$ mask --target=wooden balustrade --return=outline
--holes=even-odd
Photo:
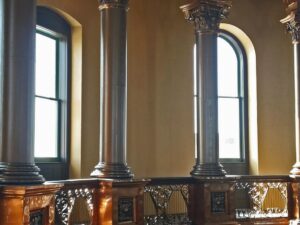
[[[80,198],[84,200],[85,204],[80,204],[80,207],[88,211],[88,217],[85,222],[89,224],[97,224],[98,218],[98,213],[99,185],[99,181],[96,179],[82,179],[78,180],[57,181],[56,183],[64,184],[63,185],[62,189],[56,193],[56,206],[55,204],[56,212],[56,217],[55,224],[62,224],[66,225],[70,224],[70,218],[75,206],[75,202],[79,200]]]
[[[71,180],[48,182],[42,185],[20,185],[16,186],[8,185],[0,187],[0,225],[68,225],[72,224],[105,225],[119,224],[134,225],[142,225],[144,217],[143,212],[143,202],[144,186],[148,180],[122,180],[100,179],[80,179],[76,180]],[[85,211],[88,213],[86,220],[75,221],[73,215]],[[78,202],[81,202],[79,212],[75,209]]]
[[[225,176],[227,177],[195,178],[190,177],[184,178],[154,178],[150,180],[122,180],[96,179],[85,179],[48,182],[43,185],[23,186],[0,186],[0,225],[26,224],[35,225],[45,224],[50,225],[87,224],[91,225],[126,224],[142,225],[167,224],[173,225],[182,224],[208,225],[243,224],[251,225],[260,224],[299,224],[300,206],[300,178],[285,176]],[[75,216],[86,210],[86,218],[76,220]],[[56,213],[54,218],[54,208]]]
[[[189,191],[189,187],[193,182],[192,178],[152,178],[145,188],[144,203],[145,212],[144,223],[149,225],[156,224],[192,224],[188,216],[187,212]]]
[[[145,224],[194,224],[198,225],[245,224],[277,224],[298,224],[299,216],[299,205],[300,187],[298,179],[287,176],[229,176],[225,177],[205,178],[156,178],[146,185],[145,190]]]

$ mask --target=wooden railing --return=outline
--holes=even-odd
[[[145,188],[145,200],[144,204],[145,210],[145,224],[153,225],[154,224],[213,224],[217,225],[226,224],[287,224],[294,219],[295,204],[293,199],[292,184],[295,181],[288,176],[226,176],[228,177],[195,179],[191,178],[159,178],[153,179]]]
[[[55,224],[62,225],[67,225],[72,223],[91,224],[97,224],[98,212],[98,197],[99,181],[96,179],[78,179],[80,180],[75,180],[57,181],[65,186],[56,194],[56,217]],[[71,216],[74,210],[75,203],[77,203],[80,209],[76,215],[74,221],[71,220]],[[80,221],[82,216],[84,217],[83,221]],[[84,214],[87,210],[88,213]]]
[[[235,219],[238,221],[242,221],[250,219],[255,220],[272,220],[275,218],[279,218],[283,220],[287,220],[292,216],[288,214],[291,212],[292,199],[291,186],[291,182],[288,176],[264,176],[244,176],[242,177],[233,177],[235,181],[234,182],[233,190]]]
[[[80,225],[119,224],[143,224],[143,197],[144,187],[147,180],[121,180],[99,179],[80,179],[76,180],[54,181],[47,184],[56,184],[61,186],[60,190],[55,193],[55,220],[54,224],[59,225]]]
[[[191,178],[152,178],[145,188],[144,199],[144,224],[150,225],[155,224],[192,224],[190,218],[189,220],[187,209],[188,209],[189,189],[189,185],[191,185],[193,181]]]
[[[121,224],[127,221],[129,224],[164,225],[192,225],[258,224],[299,224],[300,180],[286,176],[229,176],[225,177],[195,179],[190,177],[184,178],[152,178],[145,186],[145,180],[135,183],[135,181],[118,181],[95,179],[70,180],[54,182],[62,187],[55,193],[55,209],[56,213],[55,225],[82,224],[94,225],[103,224]],[[144,202],[142,197],[144,191]]]

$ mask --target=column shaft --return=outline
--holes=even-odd
[[[2,174],[0,178],[0,182],[7,183],[41,183],[44,179],[38,174],[39,170],[34,163],[34,99],[35,87],[35,44],[36,22],[36,0],[8,0],[10,1],[1,0],[1,31],[2,29],[1,38],[1,76],[0,74],[1,84],[1,136],[0,145],[1,160],[5,165]]]
[[[217,89],[217,69],[216,65],[217,57],[217,34],[215,33],[205,34],[198,32],[196,34],[196,61],[197,81],[198,91],[198,105],[197,114],[198,118],[195,118],[199,125],[199,130],[198,137],[200,146],[199,147],[199,163],[218,163],[218,120],[215,118],[218,118]]]
[[[291,1],[286,1],[287,6],[286,10],[289,15],[285,18],[281,20],[281,23],[285,24],[288,32],[291,34],[294,47],[294,75],[295,97],[295,134],[296,156],[296,162],[293,166],[292,170],[290,171],[291,175],[299,176],[300,174],[300,117],[300,94],[299,85],[300,78],[299,80],[300,70],[300,44],[299,46],[300,38],[300,9],[299,0],[295,0]]]
[[[185,14],[187,20],[192,22],[195,26],[196,44],[196,56],[195,63],[196,73],[194,77],[195,95],[195,108],[196,138],[196,164],[191,172],[191,176],[224,176],[226,173],[219,161],[218,157],[219,153],[218,140],[218,98],[217,63],[217,39],[219,26],[221,19],[225,17],[231,5],[231,2],[226,0],[222,1],[213,0],[209,1],[203,0],[197,0],[181,7],[181,8]]]
[[[225,175],[225,172],[219,162],[218,155],[218,101],[217,92],[218,94],[217,86],[217,33],[215,32],[204,33],[200,32],[196,32],[196,74],[194,82],[196,83],[197,91],[197,101],[196,118],[194,118],[197,124],[198,130],[196,135],[197,151],[196,165],[191,173],[194,176],[214,176]]]
[[[100,31],[100,112],[100,161],[91,175],[96,177],[117,178],[130,178],[133,176],[127,166],[126,160],[127,118],[127,33],[126,26],[128,1],[119,1],[100,1],[100,22],[101,26]]]

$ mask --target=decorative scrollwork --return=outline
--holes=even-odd
[[[146,186],[145,189],[145,193],[150,193],[151,198],[153,202],[158,215],[162,215],[166,214],[166,210],[169,204],[170,199],[174,191],[180,192],[184,201],[186,205],[186,207],[188,206],[189,192],[189,185],[185,184],[187,185],[170,185]]]
[[[262,208],[263,202],[268,192],[269,186],[268,188],[268,184],[264,183],[258,183],[254,182],[253,185],[251,185],[248,192],[250,196],[253,203],[253,209],[258,212],[258,211],[262,211]]]
[[[144,217],[145,224],[150,225],[173,225],[180,224],[185,225],[192,224],[188,217],[187,213],[167,214],[167,210],[170,203],[170,198],[174,192],[180,193],[184,202],[186,207],[188,206],[189,192],[189,184],[177,184],[175,185],[168,185],[146,186],[145,189],[145,193],[149,193],[153,202],[154,206],[156,210],[156,215],[148,216]]]
[[[187,207],[189,203],[189,185],[182,185],[181,190],[180,190],[186,205]]]
[[[166,210],[168,206],[170,198],[173,192],[171,186],[169,185],[165,185],[161,186],[148,186],[146,187],[145,192],[149,192],[156,209],[157,213],[157,215],[164,215],[166,214]]]
[[[236,209],[236,219],[257,218],[275,218],[286,217],[288,216],[287,201],[287,194],[288,194],[287,190],[288,184],[280,182],[267,182],[269,183],[261,182],[237,182],[235,185],[235,190],[246,190],[249,196],[250,202],[251,200],[252,205],[251,209]],[[263,204],[266,197],[270,189],[275,189],[279,191],[281,196],[285,203],[284,209],[275,208],[271,208],[263,209]]]
[[[148,216],[144,218],[144,224],[147,225],[191,225],[192,223],[186,214],[171,214],[173,215],[157,216]]]
[[[220,23],[222,19],[226,18],[229,13],[229,11],[231,7],[231,1],[229,0],[198,0],[200,1],[195,1],[192,3],[182,6],[181,8],[183,11],[187,20],[194,23],[196,31],[201,32],[216,32],[219,28]]]
[[[75,202],[76,198],[84,198],[87,204],[89,214],[90,218],[93,218],[93,209],[94,211],[93,202],[93,197],[94,189],[82,188],[77,189],[63,190],[56,194],[56,208],[57,212],[61,219],[62,223],[67,225],[69,221],[71,213],[73,209]]]
[[[246,182],[236,182],[234,185],[234,189],[237,190],[242,190],[250,188],[251,184],[250,186],[250,183]]]
[[[128,9],[128,4],[129,0],[99,0],[100,5],[99,8],[100,10],[104,9],[113,8],[121,8]]]
[[[287,31],[288,32],[290,33],[292,37],[292,41],[295,42],[299,42],[300,38],[300,23],[295,21],[296,20],[293,20],[286,23],[286,27]]]
[[[282,23],[286,25],[286,30],[291,34],[293,43],[299,43],[300,39],[300,9],[298,3],[298,1],[295,1],[285,0],[288,5],[286,11],[289,12],[289,15],[285,18],[281,20],[281,24]]]
[[[48,207],[49,207],[49,212],[48,216],[50,224],[52,221],[53,223],[54,214],[55,213],[50,210],[53,208],[54,195],[52,194],[48,195],[42,195],[26,197],[24,200],[23,219],[23,221],[29,223],[30,217],[31,219],[31,212],[34,211],[44,209]]]

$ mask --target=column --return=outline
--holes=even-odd
[[[191,172],[191,176],[224,176],[226,173],[219,161],[218,144],[218,112],[217,67],[217,39],[220,22],[228,13],[231,6],[231,1],[225,0],[195,0],[190,3],[181,7],[187,20],[194,24],[195,32],[196,49],[195,56],[195,62],[194,60],[196,70],[194,76],[194,100],[195,114],[194,118],[195,130],[195,144],[196,164]]]
[[[124,179],[132,178],[133,175],[127,165],[126,159],[127,131],[127,32],[126,25],[128,6],[128,0],[99,0],[100,20],[100,108],[100,161],[91,174],[92,177],[98,177]]]
[[[0,0],[0,15],[1,21],[0,26],[1,34],[0,84],[0,154],[1,168],[0,183],[7,184],[33,184],[42,183],[44,180],[34,162],[34,104],[35,82],[35,43],[36,21],[36,0]]]
[[[288,4],[286,9],[288,16],[280,21],[285,24],[288,32],[291,34],[294,51],[294,75],[295,97],[295,130],[296,152],[296,162],[293,166],[292,170],[290,171],[291,175],[300,175],[300,136],[299,132],[300,124],[299,117],[300,107],[299,103],[300,95],[299,89],[300,61],[300,47],[299,43],[300,39],[300,9],[299,0],[284,0]]]

